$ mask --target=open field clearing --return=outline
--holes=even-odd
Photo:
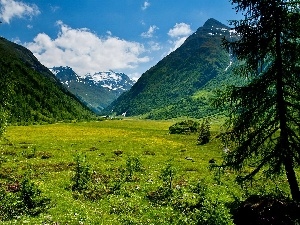
[[[243,198],[242,188],[234,182],[234,177],[229,171],[220,176],[214,171],[209,170],[210,160],[221,163],[222,159],[223,149],[221,141],[216,137],[219,132],[219,122],[214,120],[211,129],[212,139],[207,145],[197,145],[197,134],[185,135],[169,135],[168,128],[175,122],[171,121],[128,120],[109,120],[97,122],[68,123],[62,123],[47,125],[23,126],[16,126],[8,127],[5,137],[1,144],[0,182],[2,187],[19,182],[25,174],[30,177],[31,181],[41,190],[41,195],[50,200],[45,210],[37,215],[33,216],[24,215],[16,217],[1,224],[151,224],[194,224],[197,219],[194,208],[202,193],[193,191],[200,182],[206,191],[205,199],[222,207],[218,215],[228,216],[228,211],[223,205],[237,198]],[[288,187],[283,175],[282,180],[264,181],[254,182],[251,187],[257,192],[272,192],[276,189],[288,193]],[[89,177],[87,182],[80,180],[76,187],[74,183],[75,173],[84,176],[84,169],[89,170],[85,175]]]

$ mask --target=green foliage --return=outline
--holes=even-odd
[[[124,119],[114,120],[72,123],[60,123],[44,125],[24,126],[8,126],[5,139],[0,142],[1,148],[0,185],[6,196],[5,204],[8,211],[13,212],[12,207],[22,202],[17,193],[7,192],[8,184],[12,184],[21,177],[29,167],[33,168],[31,176],[43,195],[51,200],[50,209],[34,216],[26,213],[21,213],[9,220],[1,221],[1,225],[18,224],[118,224],[170,224],[191,225],[208,223],[223,224],[227,221],[231,225],[231,215],[226,206],[235,199],[242,200],[246,198],[245,191],[248,187],[250,194],[263,194],[272,192],[274,183],[284,194],[289,195],[288,186],[285,175],[275,180],[253,180],[251,184],[241,187],[234,182],[235,175],[225,170],[219,181],[214,180],[214,173],[208,170],[209,160],[213,158],[219,163],[223,154],[221,148],[222,144],[220,138],[213,138],[205,145],[199,146],[195,144],[198,134],[194,132],[190,135],[168,135],[168,129],[173,121],[161,121]],[[70,180],[74,177],[76,165],[75,154],[78,153],[82,168],[88,165],[90,173],[81,173],[89,178],[82,191],[72,191]],[[211,118],[211,133],[214,137],[219,131],[223,119]],[[113,152],[117,149],[122,150],[122,155],[118,156]],[[35,146],[35,157],[26,157],[33,152]],[[128,179],[129,171],[132,171],[132,179]],[[41,158],[51,152],[50,158]],[[34,192],[28,184],[29,193]],[[192,157],[193,161],[186,160],[186,157]],[[145,154],[146,151],[156,154]]]
[[[0,110],[0,138],[2,138],[5,132],[7,125],[7,111],[5,110],[1,107]]]
[[[236,10],[244,13],[246,19],[238,21],[231,21],[240,37],[239,41],[223,40],[224,47],[231,51],[241,62],[235,70],[235,74],[248,80],[244,86],[230,87],[225,95],[219,100],[228,105],[230,117],[227,122],[228,134],[232,150],[226,155],[224,165],[239,172],[238,181],[252,180],[262,170],[267,177],[281,174],[285,170],[290,187],[293,200],[300,201],[300,193],[295,168],[300,165],[299,156],[300,141],[299,136],[300,113],[299,94],[300,87],[299,66],[300,58],[299,54],[300,48],[299,38],[300,34],[300,22],[299,1],[273,1],[267,4],[262,0],[253,1],[233,0],[232,3],[236,4]],[[248,166],[252,167],[250,171]]]
[[[193,201],[189,200],[189,201],[185,200],[181,202],[181,210],[184,209],[182,212],[186,213],[188,218],[189,223],[182,223],[185,224],[198,224],[213,225],[217,224],[226,225],[233,225],[232,214],[231,216],[230,211],[227,206],[223,202],[219,200],[218,196],[211,194],[215,191],[211,190],[208,190],[208,188],[204,181],[198,181],[195,185],[191,185],[190,190],[186,191],[191,193],[193,197]]]
[[[195,121],[191,120],[187,120],[179,122],[178,122],[173,125],[169,127],[169,133],[172,134],[188,134],[197,132],[199,129],[199,123]]]
[[[7,126],[7,122],[9,118],[10,114],[8,109],[11,102],[10,102],[12,86],[11,88],[11,82],[8,74],[4,69],[0,68],[0,81],[1,79],[0,86],[0,97],[1,101],[0,104],[0,138],[2,138],[5,132]]]
[[[211,134],[210,133],[210,120],[208,119],[204,119],[206,120],[203,120],[200,126],[199,131],[199,135],[197,141],[199,145],[207,144],[209,142]]]
[[[128,180],[132,180],[133,178],[133,173],[136,172],[142,171],[142,166],[139,158],[135,157],[128,157],[126,161],[126,172],[128,173],[127,178]]]
[[[77,98],[65,89],[48,69],[38,62],[31,52],[24,47],[8,41],[0,37],[0,62],[1,66],[0,71],[0,96],[3,100],[0,104],[0,114],[7,117],[0,116],[0,133],[6,118],[8,123],[25,125],[39,123],[52,123],[60,121],[84,120],[95,118],[93,114],[77,100]]]
[[[174,178],[176,174],[176,170],[172,164],[171,162],[167,162],[165,167],[163,168],[159,177],[162,181],[163,182],[163,186],[169,191],[167,192],[171,192],[173,187],[172,186]]]
[[[193,215],[198,224],[213,225],[217,224],[224,225],[232,225],[234,224],[230,213],[228,208],[221,202],[216,199],[206,199],[203,203],[203,204],[202,208]]]
[[[19,183],[17,182],[12,185],[9,185],[7,190],[2,188],[0,191],[0,220],[2,221],[14,219],[23,215],[27,214],[32,216],[36,216],[41,213],[45,211],[48,207],[51,199],[46,198],[41,195],[41,191],[37,187],[31,180],[27,174]]]
[[[139,158],[135,157],[128,157],[126,161],[126,165],[125,169],[121,167],[114,170],[115,173],[112,175],[101,174],[96,171],[91,172],[90,164],[86,161],[86,157],[83,157],[79,155],[76,155],[75,160],[75,173],[71,179],[72,183],[72,191],[77,191],[74,194],[75,197],[83,196],[86,199],[94,201],[101,199],[109,195],[116,194],[120,194],[122,186],[127,182],[134,182],[138,178],[134,176],[134,172],[142,172],[142,166]]]
[[[37,188],[37,187],[30,179],[27,174],[23,179],[20,184],[20,198],[25,207],[26,211],[27,211],[32,215],[36,215],[42,212],[46,206],[46,204],[50,201],[47,199],[42,197],[41,194],[41,190]]]
[[[91,180],[91,176],[90,165],[86,162],[86,158],[84,155],[84,157],[78,154],[75,157],[75,163],[74,174],[71,179],[72,182],[71,187],[73,191],[76,191],[81,192],[87,189],[90,181]]]
[[[147,196],[148,199],[153,202],[157,204],[163,204],[161,205],[168,204],[171,200],[173,196],[174,192],[174,188],[173,186],[174,180],[176,173],[176,169],[169,160],[161,171],[159,178],[162,182],[162,185],[158,187],[158,189],[154,191],[149,192]]]

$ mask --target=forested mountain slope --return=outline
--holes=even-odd
[[[224,79],[230,75],[230,66],[231,62],[230,55],[221,46],[222,38],[226,37],[228,39],[232,38],[230,28],[214,19],[210,19],[186,40],[183,45],[160,61],[159,63],[144,73],[131,90],[121,95],[111,106],[107,108],[107,113],[112,110],[118,114],[125,112],[129,115],[144,115],[148,118],[158,119],[185,116],[200,117],[215,113],[216,110],[209,106],[208,99],[210,94],[206,88],[209,83],[221,78]],[[212,85],[218,85],[217,83]]]
[[[0,38],[0,77],[1,87],[0,96],[2,100],[1,103],[1,108],[8,111],[8,122],[13,123],[19,123],[24,124],[38,122],[52,122],[64,120],[84,119],[91,118],[93,115],[84,105],[79,102],[77,98],[64,88],[51,72],[39,62],[29,50],[21,46],[11,42],[3,38]]]

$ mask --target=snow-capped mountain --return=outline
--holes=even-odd
[[[122,73],[118,73],[111,70],[106,72],[100,72],[93,74],[88,73],[83,77],[81,77],[73,71],[73,69],[67,66],[65,67],[59,66],[61,67],[56,67],[50,68],[50,71],[63,83],[67,85],[68,85],[69,82],[74,81],[86,83],[104,87],[110,90],[117,91],[124,91],[128,90],[132,87],[135,82],[135,81],[129,78],[126,74]]]
[[[50,70],[60,81],[67,89],[75,95],[85,104],[90,108],[97,113],[101,113],[101,110],[107,106],[116,99],[125,91],[129,90],[133,85],[136,82],[132,80],[126,75],[127,74],[114,72],[115,71],[100,72],[93,74],[87,74],[82,77],[77,74],[73,69],[67,66],[56,67],[50,68]]]
[[[86,75],[85,80],[89,81],[95,84],[96,85],[100,85],[105,88],[107,88],[114,91],[118,91],[119,90],[124,91],[128,90],[132,87],[135,82],[129,78],[126,74],[122,73],[117,73],[112,71],[108,71],[106,72],[101,72],[93,74],[94,75],[88,74]]]

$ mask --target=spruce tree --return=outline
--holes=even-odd
[[[230,118],[227,122],[228,128],[228,134],[232,149],[225,157],[223,166],[239,171],[251,164],[253,170],[245,175],[239,177],[241,181],[250,180],[261,170],[268,176],[276,175],[284,171],[288,181],[292,197],[295,201],[300,201],[300,192],[295,169],[300,163],[300,33],[300,1],[290,0],[232,0],[235,10],[243,13],[245,19],[231,22],[237,37],[235,41],[223,39],[223,45],[239,60],[239,66],[235,68],[235,73],[245,78],[246,84],[240,87],[231,87],[222,101],[226,99],[230,109]]]
[[[209,119],[204,119],[206,120],[203,120],[200,126],[199,131],[199,135],[197,141],[198,145],[203,145],[208,143],[210,139],[210,123]]]

